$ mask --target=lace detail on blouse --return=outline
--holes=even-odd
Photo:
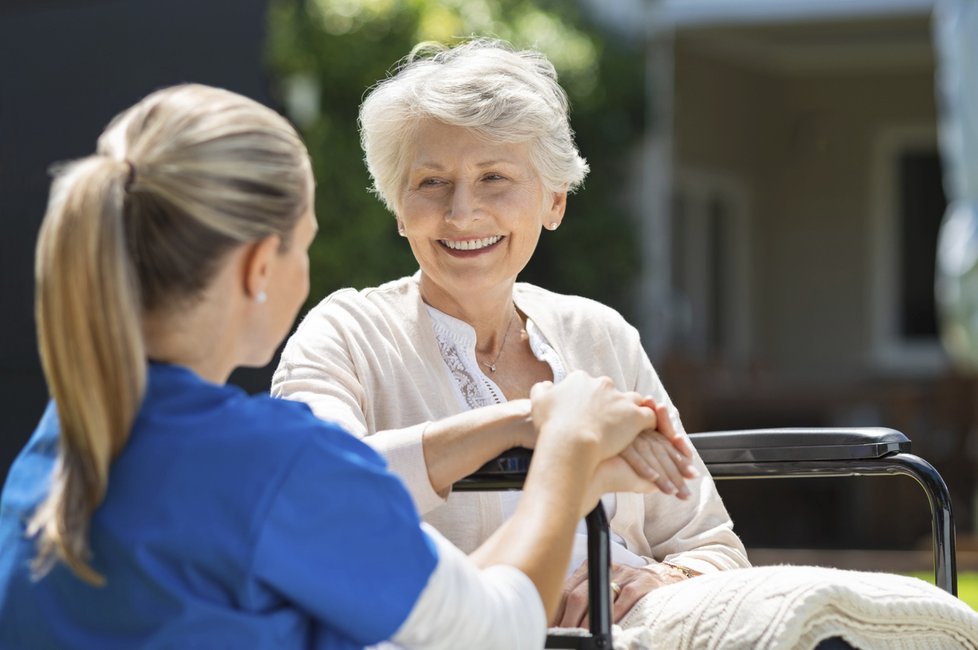
[[[435,335],[443,359],[465,404],[471,409],[477,408],[505,401],[499,393],[491,386],[484,382],[480,383],[471,375],[462,359],[456,346],[448,337],[442,336],[436,321]]]
[[[469,410],[507,401],[501,390],[481,369],[475,356],[476,333],[474,329],[467,323],[446,314],[426,304],[427,310],[432,320],[435,337],[445,364],[452,377],[461,404]]]

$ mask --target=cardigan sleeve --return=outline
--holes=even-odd
[[[694,463],[700,474],[700,478],[686,482],[692,496],[684,501],[657,491],[644,496],[644,533],[653,555],[651,559],[678,564],[703,573],[719,570],[749,566],[746,551],[740,539],[733,531],[733,524],[705,464],[694,449]],[[635,360],[635,390],[654,397],[658,403],[667,405],[675,428],[684,436],[685,431],[678,413],[640,342],[637,330],[628,325],[629,335],[622,340],[629,340],[630,358]]]
[[[272,378],[271,395],[307,403],[317,417],[337,424],[378,451],[386,458],[392,471],[404,481],[420,512],[425,513],[444,503],[445,499],[437,493],[431,485],[424,457],[423,437],[428,421],[417,422],[404,428],[377,430],[370,400],[396,401],[396,397],[373,395],[364,385],[361,375],[368,364],[363,356],[371,352],[358,343],[356,333],[362,330],[362,322],[353,315],[327,299],[309,313],[283,349],[279,365]],[[385,403],[382,408],[397,409],[397,403]]]
[[[337,424],[350,433],[361,439],[369,434],[367,418],[362,406],[366,399],[366,393],[358,378],[351,352],[342,333],[324,305],[320,305],[304,319],[297,330],[289,339],[282,352],[279,364],[272,378],[271,395],[307,403],[317,417]]]

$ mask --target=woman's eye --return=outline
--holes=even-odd
[[[494,181],[500,180],[504,180],[505,177],[499,174],[491,173],[490,174],[486,174],[484,177],[485,180]]]

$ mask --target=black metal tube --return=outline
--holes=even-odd
[[[931,464],[919,457],[911,454],[898,454],[890,459],[902,463],[907,470],[906,474],[915,479],[921,486],[927,495],[932,514],[932,524],[935,576],[936,585],[957,597],[956,543],[951,500],[947,487],[942,477]]]
[[[778,478],[901,475],[912,477],[926,493],[932,516],[932,531],[934,554],[935,585],[956,596],[957,592],[956,548],[951,501],[947,486],[935,468],[916,455],[901,453],[875,459],[815,461],[777,461],[707,464],[714,479]]]
[[[589,571],[589,626],[596,649],[611,650],[612,646],[611,628],[612,622],[612,613],[610,591],[610,542],[608,518],[602,504],[600,501],[586,517]]]

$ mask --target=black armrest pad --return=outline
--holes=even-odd
[[[910,440],[899,431],[885,428],[784,428],[690,433],[690,439],[707,465],[726,463],[874,459],[895,453],[910,453]],[[474,480],[503,478],[516,480],[528,471],[532,454],[531,449],[513,448],[491,460],[470,476]]]
[[[529,468],[532,455],[532,451],[524,448],[513,448],[501,454],[488,462],[470,475],[456,482],[452,488],[456,491],[476,491],[520,489]]]
[[[519,447],[508,450],[486,463],[471,476],[488,476],[518,474],[524,474],[528,471],[533,452],[529,449]]]
[[[860,459],[878,458],[895,453],[910,453],[910,440],[901,432],[885,428],[786,428],[692,433],[689,437],[706,464],[720,463]]]

